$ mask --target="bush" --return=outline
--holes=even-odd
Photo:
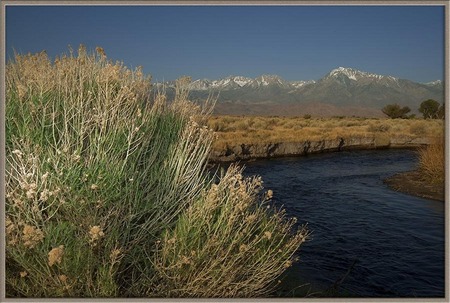
[[[151,105],[148,98],[149,82],[139,70],[131,71],[120,64],[112,64],[102,55],[88,55],[81,47],[77,56],[61,57],[52,65],[44,53],[34,56],[17,56],[15,62],[8,65],[6,117],[7,132],[7,185],[6,214],[11,222],[8,236],[7,257],[25,277],[8,267],[7,285],[9,290],[24,296],[117,296],[122,292],[124,273],[132,280],[139,276],[132,264],[142,262],[145,257],[140,250],[158,237],[184,207],[187,201],[197,195],[203,182],[204,161],[209,151],[209,133],[200,133],[188,118],[196,111],[185,99],[185,91],[179,90],[175,102],[169,107],[164,102],[164,96],[158,96]],[[50,253],[60,247],[58,262],[50,262]],[[195,149],[188,144],[190,140],[199,141],[204,145]],[[189,153],[193,159],[189,161],[182,160]],[[27,245],[27,238],[34,239],[33,245]]]
[[[217,184],[213,184],[179,219],[174,229],[165,233],[155,256],[154,263],[160,276],[164,277],[163,282],[159,281],[158,288],[161,295],[167,294],[171,297],[243,297],[268,295],[277,284],[276,279],[285,269],[291,266],[293,259],[293,254],[306,239],[308,234],[303,226],[294,237],[287,236],[297,220],[284,220],[285,212],[274,210],[271,214],[263,207],[273,195],[271,191],[261,194],[261,179],[256,177],[243,179],[239,168],[232,165]],[[260,200],[264,204],[257,204]]]
[[[132,71],[120,64],[109,62],[100,47],[95,54],[88,54],[82,46],[77,55],[62,56],[51,63],[45,53],[15,57],[6,67],[6,288],[8,297],[111,297],[169,295],[158,290],[171,284],[176,290],[183,289],[185,285],[167,283],[169,271],[162,270],[158,262],[162,249],[157,243],[181,227],[192,209],[208,207],[208,203],[221,203],[204,197],[213,187],[211,176],[206,170],[207,160],[214,134],[207,128],[198,124],[210,108],[195,106],[187,100],[187,77],[178,81],[175,100],[169,105],[161,93],[151,100],[149,96],[150,81],[139,69]],[[259,266],[277,266],[281,262],[291,262],[293,254],[306,235],[302,229],[290,237],[288,229],[279,229],[288,243],[292,243],[287,252],[272,260],[258,259],[263,253],[261,245],[245,254]],[[266,228],[265,218],[269,218],[262,204],[252,203],[260,223],[251,227]],[[244,276],[234,275],[230,283],[245,283],[252,280],[250,273],[240,271]],[[190,243],[197,235],[190,233],[180,235],[194,238],[179,238],[181,242]],[[178,293],[188,296],[204,296],[204,292]],[[226,264],[231,265],[237,256],[229,254]],[[221,226],[218,221],[211,221],[214,230],[220,230]],[[206,262],[212,262],[216,255],[204,255]],[[253,198],[251,188],[243,188]],[[242,202],[234,199],[229,206]],[[253,295],[242,290],[241,296]],[[213,238],[213,234],[205,233],[205,237]],[[206,279],[208,286],[214,281]],[[252,234],[254,229],[245,229]],[[268,243],[268,247],[277,243]]]
[[[445,175],[445,158],[444,154],[445,148],[445,142],[443,137],[438,139],[437,139],[431,144],[426,147],[419,150],[419,168],[426,180],[432,183],[444,183]]]

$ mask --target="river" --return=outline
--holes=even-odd
[[[400,149],[396,150],[378,150],[330,153],[303,157],[260,160],[245,163],[245,175],[262,175],[265,188],[274,190],[274,204],[285,206],[288,215],[297,217],[300,224],[307,223],[313,238],[301,246],[299,253],[300,260],[291,267],[283,278],[281,296],[306,296],[383,297],[445,297],[445,248],[444,203],[415,197],[391,190],[383,183],[383,179],[396,173],[414,169],[417,161],[415,151]],[[343,279],[335,291],[329,288],[336,282]]]

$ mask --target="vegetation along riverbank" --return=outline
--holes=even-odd
[[[441,137],[425,147],[420,148],[418,151],[419,164],[416,170],[397,174],[385,180],[385,183],[395,190],[421,197],[435,200],[444,201],[445,197],[445,185],[444,181],[445,177],[445,156],[444,152],[445,148],[444,138]]]
[[[119,62],[109,61],[101,47],[90,55],[82,45],[76,55],[72,52],[51,61],[45,52],[33,55],[18,55],[6,65],[6,184],[5,188],[6,256],[6,297],[236,297],[240,298],[270,296],[279,284],[279,276],[296,261],[298,249],[309,237],[309,231],[279,208],[271,207],[272,192],[263,188],[259,177],[243,178],[241,168],[234,165],[221,175],[211,176],[206,167],[214,134],[203,123],[211,109],[207,106],[200,108],[187,99],[186,78],[179,79],[174,102],[168,103],[164,94],[150,95],[150,80],[139,68],[131,70]]]
[[[231,161],[284,156],[292,156],[334,151],[357,149],[392,148],[420,147],[428,145],[437,137],[442,136],[443,128],[443,120],[437,119],[397,119],[342,117],[324,118],[313,118],[309,116],[299,117],[265,117],[233,116],[211,116],[208,121],[208,126],[216,132],[217,137],[212,146],[211,161]]]

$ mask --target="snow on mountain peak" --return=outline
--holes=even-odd
[[[338,68],[332,70],[328,75],[328,77],[337,77],[341,75],[344,75],[353,80],[357,80],[357,76],[359,76],[360,72],[356,70],[349,68],[342,67],[338,67]]]
[[[339,67],[337,68],[332,70],[327,76],[328,77],[337,77],[341,75],[345,75],[346,76],[350,79],[355,81],[360,79],[363,78],[369,78],[378,80],[385,79],[396,81],[398,80],[397,78],[390,76],[385,76],[371,73],[362,71],[356,69],[345,67]]]
[[[426,85],[432,86],[441,84],[443,82],[440,80],[435,80],[435,81],[424,83]]]
[[[217,87],[236,86],[243,87],[252,81],[252,79],[250,78],[245,77],[241,76],[228,76],[228,77],[221,79],[213,81],[212,84],[213,87]]]
[[[245,86],[246,85],[252,81],[252,79],[250,78],[245,77],[241,76],[234,76],[233,79],[233,81],[241,87]]]
[[[290,82],[292,86],[294,86],[296,88],[300,88],[304,86],[309,84],[313,84],[317,82],[314,80],[310,80],[306,81],[302,80],[300,81],[294,81]]]
[[[286,85],[286,81],[283,80],[280,76],[276,75],[274,75],[264,74],[254,79],[259,84],[264,85],[262,86],[267,86],[271,84],[275,84],[279,85],[284,86]]]
[[[251,78],[242,76],[237,76],[231,75],[221,79],[214,80],[204,79],[200,79],[193,81],[190,85],[190,90],[232,90],[246,87],[251,88],[256,88],[269,87],[273,85],[288,89],[302,89],[303,86],[316,83],[317,81],[312,80],[306,81],[287,81],[276,75],[264,74],[255,78]],[[400,85],[399,79],[392,76],[385,76],[362,71],[352,68],[341,66],[332,70],[324,77],[318,81],[333,79],[344,84],[348,81],[346,79],[365,83],[368,81],[374,81],[388,87]],[[423,84],[430,86],[438,85],[442,81],[439,80]]]

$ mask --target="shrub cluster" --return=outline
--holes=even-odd
[[[81,46],[77,54],[64,55],[51,62],[45,53],[33,55],[17,55],[6,67],[6,286],[7,297],[127,297],[178,296],[201,297],[207,296],[246,297],[266,294],[277,277],[294,259],[294,254],[309,234],[305,228],[292,231],[293,221],[284,219],[282,210],[267,211],[265,199],[258,195],[254,182],[240,179],[240,170],[232,167],[223,178],[216,180],[205,170],[214,133],[201,123],[205,114],[211,110],[210,105],[196,106],[187,100],[186,78],[179,79],[175,100],[168,104],[163,94],[149,95],[150,82],[140,69],[130,70],[118,62],[110,62],[100,47],[91,55]]]
[[[288,236],[297,219],[285,220],[285,210],[269,212],[270,204],[266,203],[272,198],[272,191],[262,192],[262,178],[242,178],[242,170],[232,165],[217,184],[213,184],[206,192],[181,215],[174,228],[164,234],[158,253],[155,258],[155,264],[159,274],[168,277],[160,290],[173,296],[180,296],[184,295],[206,297],[244,297],[269,295],[273,287],[277,285],[275,278],[292,265],[293,255],[300,243],[305,241],[308,233],[304,227],[294,237]],[[257,201],[264,201],[259,205]],[[180,284],[185,287],[179,289]]]

